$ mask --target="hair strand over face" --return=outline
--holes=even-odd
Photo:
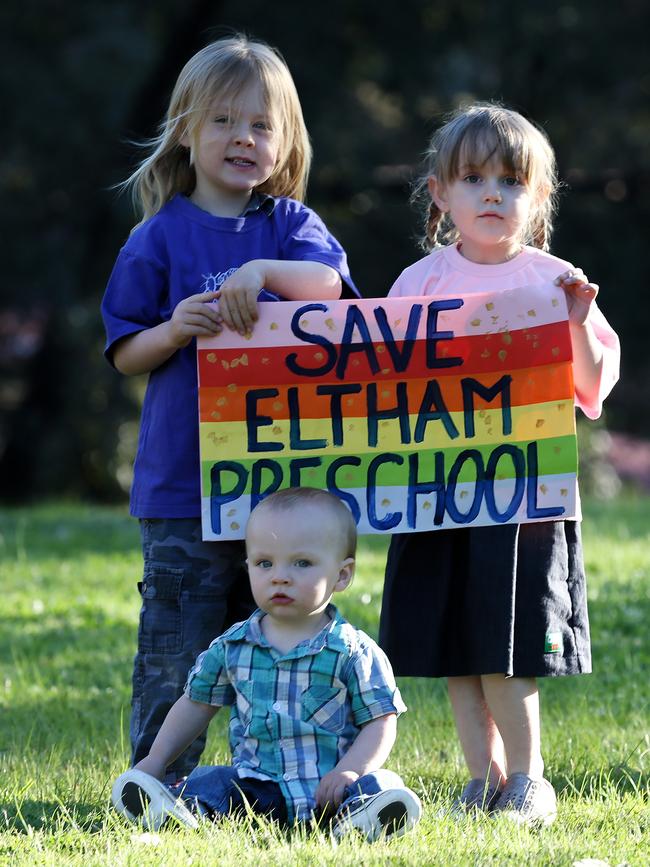
[[[192,57],[181,70],[172,93],[166,117],[162,122],[157,136],[141,145],[149,153],[120,187],[131,191],[136,208],[141,211],[144,221],[154,215],[177,193],[188,195],[194,190],[196,178],[191,158],[192,149],[185,142],[194,142],[215,100],[236,104],[238,98],[247,87],[259,84],[270,115],[278,146],[278,155],[275,167],[269,179],[258,188],[260,192],[304,200],[311,161],[311,147],[295,85],[285,62],[279,52],[262,42],[237,35],[209,44]]]
[[[425,156],[423,173],[413,186],[412,202],[423,202],[425,214],[422,245],[427,251],[443,243],[454,243],[458,238],[458,233],[448,214],[442,213],[430,198],[427,185],[430,177],[435,176],[441,185],[449,184],[458,178],[461,168],[465,166],[480,168],[492,159],[498,159],[507,170],[517,174],[528,186],[532,201],[531,216],[520,241],[545,250],[549,247],[553,216],[555,211],[558,185],[554,152],[544,132],[517,112],[492,103],[478,103],[453,113],[448,121],[434,133]]]

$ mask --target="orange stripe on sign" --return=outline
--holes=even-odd
[[[562,363],[541,368],[527,368],[513,371],[510,390],[512,406],[547,403],[556,400],[573,399],[574,390],[571,363]],[[237,421],[246,419],[246,393],[258,385],[200,388],[200,422]],[[299,384],[301,418],[322,418],[330,415],[331,401],[340,399],[327,394],[317,394],[317,388],[325,383],[308,382]],[[446,376],[438,380],[443,403],[449,412],[461,411],[463,407],[461,377]],[[367,383],[359,383],[361,390],[357,393],[340,395],[343,418],[365,417],[367,410]],[[377,385],[377,404],[380,411],[397,405],[396,387],[398,380],[391,380]],[[274,419],[285,419],[289,417],[286,385],[274,385],[278,392],[277,399],[265,406],[272,408]],[[420,379],[407,382],[409,406],[415,408],[420,406],[428,381]],[[497,382],[502,373],[481,376],[481,385],[489,386]],[[495,407],[475,396],[476,410]],[[260,385],[265,389],[272,386]]]
[[[416,340],[405,372],[396,371],[396,365],[385,343],[356,344],[341,351],[341,347],[330,344],[331,348],[310,344],[293,347],[259,348],[251,346],[244,349],[198,350],[199,381],[202,388],[241,383],[253,383],[258,386],[302,383],[312,381],[318,383],[386,381],[405,375],[410,379],[467,376],[481,376],[486,373],[503,373],[525,368],[550,365],[571,360],[571,346],[568,321],[507,332],[466,337],[457,335],[452,341],[444,340],[435,342],[435,354],[440,359],[461,358],[461,365],[435,368],[432,361],[427,359],[427,340]],[[286,364],[292,357],[300,372],[293,372]],[[403,346],[398,346],[394,352],[403,352]]]

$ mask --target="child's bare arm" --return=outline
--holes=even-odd
[[[342,289],[340,274],[333,268],[320,262],[257,259],[245,263],[222,284],[219,293],[221,314],[226,325],[241,334],[250,334],[258,317],[257,298],[262,288],[278,293],[287,300],[334,300],[340,297]]]
[[[115,347],[113,354],[113,362],[119,371],[127,375],[133,375],[150,372],[165,362],[179,349],[187,345],[194,336],[214,336],[222,330],[222,321],[217,304],[212,303],[218,296],[218,292],[207,292],[190,296],[179,303],[174,310],[170,320],[123,338]]]
[[[589,282],[581,269],[573,269],[562,274],[555,281],[564,291],[567,298],[573,355],[573,365],[575,388],[579,396],[588,403],[593,402],[593,397],[598,394],[603,366],[603,346],[597,337],[589,320],[589,312],[598,292],[598,285]]]
[[[334,769],[322,778],[315,793],[316,801],[319,808],[323,808],[328,804],[337,808],[341,802],[345,788],[356,781],[359,777],[382,768],[390,753],[396,739],[397,721],[397,714],[389,714],[383,717],[373,720],[364,725],[353,744]]]
[[[170,709],[153,743],[148,755],[134,766],[160,779],[164,777],[168,765],[203,732],[220,707],[193,701],[183,694]]]

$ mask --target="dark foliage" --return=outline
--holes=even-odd
[[[650,23],[650,6],[638,0],[553,3],[447,0],[393,4],[358,0],[331,0],[327,4],[235,2],[94,0],[81,4],[8,0],[0,12],[3,61],[0,82],[5,106],[3,150],[0,162],[2,263],[5,275],[0,304],[0,474],[3,495],[9,498],[59,493],[109,498],[120,495],[119,465],[128,461],[141,383],[118,377],[102,359],[103,330],[97,309],[115,256],[134,221],[129,202],[110,188],[128,174],[138,152],[128,141],[144,139],[155,130],[180,67],[203,44],[234,29],[262,38],[282,49],[297,82],[316,153],[309,198],[348,250],[354,277],[367,296],[383,296],[400,270],[416,258],[417,217],[408,205],[409,184],[429,135],[440,115],[467,99],[499,99],[544,124],[556,149],[564,188],[553,251],[576,264],[603,287],[601,306],[624,340],[623,378],[608,404],[608,425],[638,435],[650,428],[649,363],[645,348],[646,228],[650,206],[650,78],[645,41]]]

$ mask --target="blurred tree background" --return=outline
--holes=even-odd
[[[647,51],[650,5],[640,0],[565,2],[457,0],[382,2],[375,0],[330,0],[326,3],[198,0],[89,0],[79,5],[56,0],[6,0],[0,10],[2,48],[3,144],[0,155],[2,286],[0,290],[0,481],[6,500],[61,494],[107,499],[125,496],[137,431],[138,405],[144,382],[119,376],[104,361],[99,303],[114,260],[135,220],[127,197],[118,197],[112,187],[130,173],[138,151],[129,141],[151,136],[165,110],[175,78],[189,56],[209,41],[237,29],[280,48],[296,80],[315,151],[308,200],[347,249],[354,278],[366,296],[383,296],[399,272],[417,257],[418,217],[408,205],[409,185],[429,137],[442,114],[468,99],[498,99],[544,125],[556,149],[564,190],[552,251],[577,264],[602,287],[600,305],[623,339],[623,378],[608,402],[606,423],[611,429],[641,436],[650,431],[650,356],[646,349],[648,215],[650,210],[650,70]]]

